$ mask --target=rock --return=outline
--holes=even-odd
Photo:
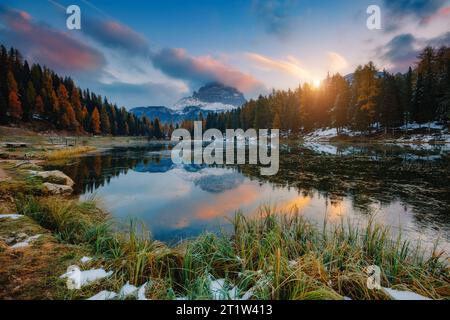
[[[43,184],[44,190],[45,192],[54,195],[68,195],[72,194],[73,190],[74,189],[70,186],[55,184],[46,182]]]
[[[55,184],[60,184],[71,187],[75,184],[73,180],[65,174],[62,172],[58,170],[55,170],[51,171],[30,171],[33,175],[41,177],[46,182],[52,183]]]

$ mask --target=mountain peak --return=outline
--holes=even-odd
[[[234,87],[227,86],[217,82],[211,82],[201,87],[198,91],[194,91],[193,96],[183,98],[177,102],[174,106],[175,109],[180,110],[190,106],[195,106],[206,110],[215,111],[223,111],[230,110],[242,106],[246,101],[244,95]]]

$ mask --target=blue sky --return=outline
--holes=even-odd
[[[450,45],[450,2],[446,0],[345,0],[341,1],[277,0],[151,0],[147,1],[97,0],[5,0],[0,7],[0,43],[19,48],[27,59],[47,65],[60,73],[72,76],[80,86],[89,88],[128,108],[143,105],[170,105],[208,81],[218,81],[237,87],[249,98],[270,90],[292,88],[305,81],[314,82],[324,78],[328,72],[346,74],[352,72],[357,65],[373,60],[378,67],[394,71],[403,71],[413,62],[418,51],[426,45]],[[70,3],[81,7],[81,30],[67,30],[65,9]],[[370,30],[366,28],[367,7],[372,4],[381,6],[382,30]]]

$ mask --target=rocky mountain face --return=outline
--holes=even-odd
[[[204,102],[211,103],[220,103],[228,105],[232,105],[235,107],[239,107],[243,105],[246,101],[246,100],[242,93],[235,88],[223,85],[219,83],[211,83],[202,87],[196,92],[193,93],[193,98],[197,99]]]
[[[146,116],[150,119],[158,118],[163,122],[169,122],[178,123],[184,120],[193,120],[198,118],[200,113],[204,116],[212,112],[222,112],[232,110],[243,105],[246,101],[244,95],[235,88],[223,85],[219,83],[211,83],[202,87],[197,91],[195,91],[191,97],[182,98],[171,107],[159,106],[138,107],[130,110],[134,114],[139,117]]]

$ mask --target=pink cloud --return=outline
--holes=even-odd
[[[7,29],[3,32],[7,41],[12,42],[15,47],[25,52],[28,58],[37,62],[42,63],[52,68],[65,71],[91,71],[99,68],[103,66],[105,62],[103,55],[96,50],[88,46],[64,32],[56,30],[49,26],[44,24],[35,22],[27,12],[11,9],[4,7],[0,7],[0,15]]]
[[[425,17],[421,20],[421,24],[428,24],[437,19],[450,15],[450,6],[446,6],[441,8],[435,13],[426,17]]]
[[[235,87],[244,92],[246,92],[262,86],[260,82],[252,76],[230,66],[210,56],[203,56],[193,57],[188,54],[185,49],[177,48],[167,48],[153,54],[152,59],[154,66],[169,76],[182,79],[193,82],[203,84],[206,82],[215,81],[231,86]]]

